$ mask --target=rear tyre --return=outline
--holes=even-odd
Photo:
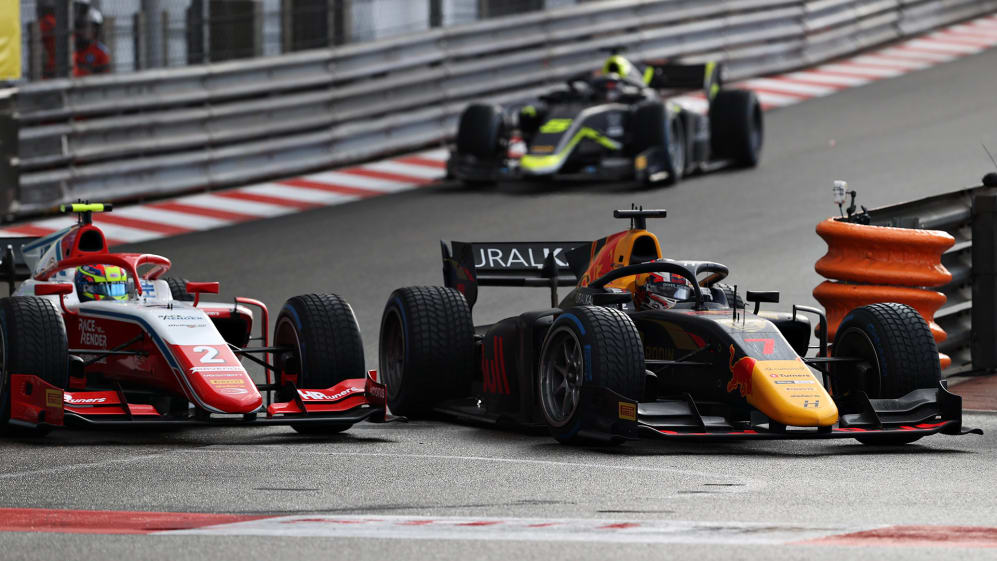
[[[840,364],[832,368],[832,388],[836,401],[858,391],[864,392],[871,398],[897,398],[921,388],[937,388],[941,377],[937,347],[928,325],[916,310],[909,306],[897,303],[878,303],[855,309],[847,315],[838,328],[832,349],[832,356],[864,358],[868,365]],[[868,444],[905,444],[921,438],[916,436],[876,436],[856,438],[861,442]]]
[[[278,357],[278,385],[283,383],[281,379],[283,374],[298,375],[298,387],[323,389],[331,387],[345,379],[365,378],[364,353],[360,332],[353,310],[340,296],[333,294],[307,294],[289,298],[278,315],[274,333],[274,345],[293,349]],[[303,423],[290,425],[294,430],[304,434],[329,434],[339,432],[349,428],[350,424],[334,423]],[[278,391],[279,398],[286,401],[293,399],[293,390],[287,386]]]
[[[669,176],[663,183],[669,185],[674,184],[680,180],[686,167],[685,133],[681,122],[677,119],[669,116],[666,105],[660,101],[645,101],[636,106],[633,117],[633,132],[634,154],[638,155],[648,149],[653,148],[662,148],[665,155],[664,170]]]
[[[616,309],[594,306],[582,306],[568,309],[553,322],[543,344],[538,375],[538,392],[542,411],[551,433],[560,442],[566,444],[582,444],[597,442],[619,444],[622,439],[592,437],[600,424],[599,411],[591,410],[580,400],[582,388],[588,386],[608,389],[633,400],[639,400],[643,393],[645,370],[643,349],[635,324],[626,314]]]
[[[739,294],[735,294],[734,287],[724,283],[715,283],[712,287],[722,292],[729,308],[743,309],[745,305],[743,300]]]
[[[187,279],[168,277],[164,279],[169,286],[173,300],[182,301],[195,301],[195,296],[187,291],[186,288]]]
[[[426,413],[436,401],[469,395],[471,378],[474,367],[474,330],[470,310],[463,295],[455,289],[438,287],[409,287],[396,290],[390,296],[382,316],[379,345],[379,366],[387,391],[387,402],[392,412],[401,415],[416,416]]]
[[[11,390],[10,377],[11,373],[34,375],[60,389],[65,389],[68,382],[68,343],[62,315],[45,299],[32,296],[0,298],[0,369],[0,433],[40,436],[50,431],[50,427],[39,427],[35,429],[26,429],[9,425],[11,401]]]
[[[709,111],[711,142],[712,150],[715,158],[732,160],[735,165],[742,167],[755,167],[759,163],[763,141],[763,123],[761,106],[754,92],[743,90],[721,90],[711,102]]]

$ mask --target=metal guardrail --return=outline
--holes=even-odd
[[[20,87],[9,109],[0,102],[0,138],[15,134],[19,142],[0,145],[0,213],[9,216],[37,213],[75,198],[136,199],[269,179],[443,142],[453,134],[459,113],[469,101],[483,99],[504,103],[528,100],[551,85],[597,64],[605,47],[625,43],[633,57],[726,61],[728,81],[814,64],[949,23],[997,10],[997,0],[621,0],[495,19],[388,40],[252,60],[123,75],[34,82]]]
[[[947,297],[946,303],[934,316],[936,323],[946,331],[948,337],[938,345],[939,351],[952,357],[952,367],[943,372],[947,376],[971,373],[989,373],[997,371],[997,174],[990,174],[983,179],[985,185],[867,211],[873,225],[940,230],[948,232],[956,239],[955,243],[942,257],[942,263],[952,274],[952,281],[937,289]]]

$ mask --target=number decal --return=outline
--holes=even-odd
[[[216,348],[209,346],[196,346],[191,350],[195,353],[205,353],[200,357],[200,362],[204,364],[209,364],[226,363],[225,359],[216,357],[220,353]]]
[[[762,351],[764,355],[769,355],[773,353],[775,348],[775,340],[772,338],[755,338],[751,339],[745,338],[744,342],[748,343],[755,342],[759,342],[763,343],[763,349]]]
[[[568,129],[573,119],[565,119],[552,119],[548,121],[541,127],[540,132],[546,134],[554,134],[563,132]]]

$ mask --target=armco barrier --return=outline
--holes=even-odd
[[[952,277],[937,290],[945,296],[944,303],[933,314],[934,322],[947,335],[938,343],[939,351],[951,357],[951,367],[944,371],[944,376],[997,372],[997,174],[988,174],[981,186],[952,192],[927,198],[868,210],[872,225],[915,230],[934,230],[948,233],[953,242],[941,255],[940,264]],[[921,294],[922,301],[906,300],[925,315],[939,299],[930,295],[930,291],[910,289]],[[894,300],[914,294],[901,295],[902,287],[890,287],[876,301]],[[938,271],[931,271],[922,264],[917,268],[928,275],[917,282],[934,282],[926,279],[938,279]],[[848,283],[830,290],[848,290]],[[855,304],[867,302],[856,298]],[[833,310],[828,308],[829,319]]]
[[[945,294],[928,289],[948,284],[953,278],[941,263],[941,255],[954,245],[955,240],[950,234],[941,231],[917,230],[850,223],[832,218],[818,224],[817,232],[828,245],[828,253],[816,262],[815,268],[818,273],[831,280],[823,282],[814,289],[813,295],[825,308],[828,321],[828,338],[833,339],[839,324],[850,311],[858,307],[877,302],[900,302],[914,307],[928,323],[937,344],[946,340],[946,333],[934,320],[934,315],[946,302]],[[940,353],[941,368],[950,367],[951,358]]]
[[[37,213],[75,198],[132,199],[269,179],[442,142],[452,135],[460,111],[470,100],[483,99],[501,103],[527,100],[556,83],[598,64],[606,47],[624,44],[635,58],[681,58],[687,61],[720,60],[727,62],[726,79],[733,80],[810,65],[939,26],[997,10],[997,0],[605,0],[379,41],[267,58],[130,74],[25,83],[19,87],[12,108],[0,108],[0,119],[13,123],[20,142],[0,146],[0,160],[13,171],[14,182],[3,177],[0,215]]]

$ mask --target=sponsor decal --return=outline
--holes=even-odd
[[[191,373],[202,373],[203,376],[207,377],[226,376],[230,376],[230,374],[209,374],[213,372],[243,372],[242,368],[238,366],[195,366],[189,369]]]
[[[531,153],[550,153],[554,151],[554,146],[550,145],[538,145],[531,147]]]
[[[773,383],[778,384],[811,384],[815,383],[814,380],[778,380]]]
[[[59,390],[53,389],[46,389],[46,407],[61,407],[63,403],[63,392]]]
[[[203,316],[197,315],[183,314],[179,314],[161,313],[156,315],[158,319],[166,321],[198,321],[203,319]]]
[[[107,336],[103,328],[97,324],[94,319],[78,318],[78,329],[80,333],[79,339],[79,343],[84,346],[103,348],[107,348]]]
[[[215,385],[244,385],[244,380],[240,378],[225,378],[223,379],[208,379],[209,383]]]
[[[732,376],[727,386],[727,392],[732,392],[738,389],[741,396],[746,397],[752,393],[752,375],[756,361],[752,358],[746,356],[734,361],[735,349],[732,343],[729,348],[730,358],[729,368]]]
[[[108,400],[104,397],[94,398],[77,398],[70,394],[65,392],[64,397],[65,402],[73,405],[80,404],[97,404],[104,403]]]
[[[648,161],[646,156],[640,154],[635,160],[635,168],[642,171],[647,168]]]
[[[637,421],[637,406],[632,403],[620,401],[618,404],[618,416],[620,420]]]
[[[231,395],[240,395],[249,393],[249,390],[244,388],[228,387],[225,387],[218,389],[219,393]]]
[[[735,320],[731,318],[718,319],[716,322],[731,331],[756,332],[761,332],[770,329],[771,324],[767,320],[759,319],[751,319]]]
[[[552,253],[557,267],[568,267],[568,262],[562,259],[562,255],[566,248],[558,247],[480,247],[478,251],[475,267],[479,269],[522,269],[529,268],[542,269],[545,258]]]
[[[564,118],[560,118],[556,119],[552,119],[548,121],[540,128],[540,132],[546,134],[556,134],[561,133],[568,129],[572,123],[572,119]]]
[[[490,393],[507,395],[511,394],[504,362],[504,345],[502,337],[494,336],[492,347],[492,357],[489,361],[486,351],[482,353],[483,392]]]
[[[350,387],[334,394],[325,393],[327,392],[320,390],[298,390],[299,395],[306,400],[336,401],[355,393],[363,393],[365,390],[355,387]]]

